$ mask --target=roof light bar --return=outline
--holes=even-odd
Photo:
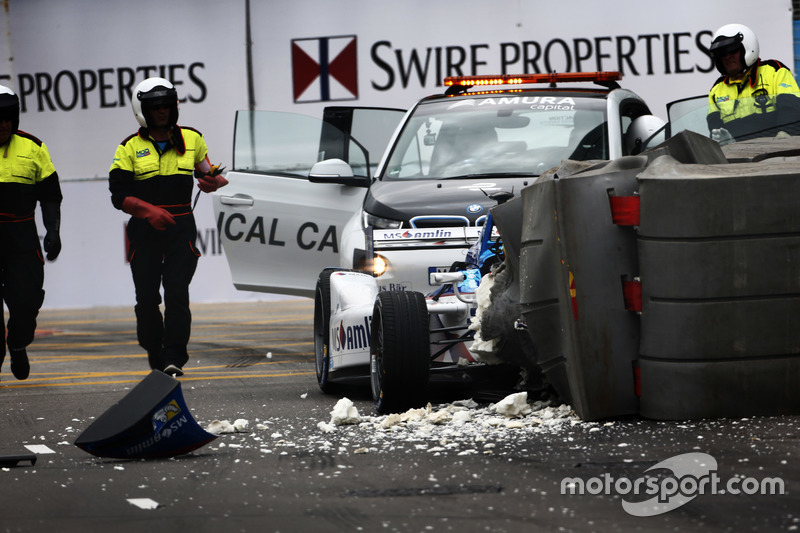
[[[622,76],[620,72],[614,71],[606,71],[604,72],[552,73],[522,74],[518,75],[474,76],[451,76],[444,79],[444,86],[456,86],[514,85],[537,83],[582,82],[608,82],[620,80]]]

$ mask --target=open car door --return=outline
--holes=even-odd
[[[322,119],[291,113],[259,111],[238,111],[235,123],[233,169],[225,175],[230,184],[213,194],[213,205],[218,230],[235,287],[244,290],[313,297],[317,277],[322,268],[339,265],[339,239],[346,222],[360,210],[374,171],[397,125],[405,112],[398,109],[330,107],[324,110]],[[338,159],[348,163],[353,175],[337,182],[313,183],[308,178],[310,169],[317,161]]]

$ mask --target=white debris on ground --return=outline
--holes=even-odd
[[[141,509],[146,510],[151,510],[159,508],[161,505],[156,501],[149,498],[128,498],[127,501],[131,504]]]
[[[210,433],[216,435],[227,433],[242,433],[248,431],[249,421],[245,419],[236,419],[233,424],[226,420],[215,420],[208,424],[205,430]]]
[[[346,398],[342,398],[337,403],[331,413],[331,424],[339,425],[352,424],[358,424],[361,420],[361,418],[356,407],[354,406],[353,402]]]
[[[211,447],[246,447],[248,439],[253,439],[263,454],[278,453],[282,455],[313,451],[361,454],[395,450],[408,445],[436,456],[447,455],[494,454],[502,442],[516,443],[529,436],[560,433],[580,423],[589,428],[598,424],[580,421],[568,405],[551,406],[543,402],[528,403],[526,391],[510,395],[495,404],[479,404],[471,399],[410,410],[405,412],[386,415],[365,415],[360,413],[354,403],[346,397],[339,399],[330,412],[330,418],[312,425],[294,435],[295,426],[276,421],[256,424],[256,429],[272,431],[266,433],[254,431],[247,437],[240,438],[238,444],[221,442]],[[206,429],[230,433],[235,431],[225,430],[225,422],[215,421]]]
[[[516,418],[530,414],[532,410],[530,406],[527,402],[527,392],[519,392],[521,393],[511,394],[502,400],[494,405],[494,410],[498,413],[511,418]]]

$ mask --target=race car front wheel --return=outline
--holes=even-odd
[[[430,370],[430,351],[429,318],[424,296],[420,293],[409,291],[383,291],[378,294],[374,307],[371,329],[370,364],[370,378],[373,397],[377,411],[382,414],[404,411],[413,408],[424,406],[427,401]]]
[[[329,328],[331,308],[330,279],[332,273],[346,269],[329,268],[322,271],[317,279],[314,312],[314,331],[315,365],[318,384],[321,390],[326,393],[332,392],[332,386],[329,380],[330,357],[329,348]]]

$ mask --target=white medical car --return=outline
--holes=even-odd
[[[465,260],[493,206],[532,183],[540,174],[566,160],[616,159],[633,151],[657,121],[642,98],[618,85],[615,72],[448,78],[446,93],[424,98],[407,112],[372,108],[327,108],[322,119],[261,111],[239,111],[236,120],[233,169],[226,176],[230,184],[213,195],[217,225],[236,288],[316,298],[315,331],[318,383],[326,391],[335,381],[370,375],[378,411],[397,410],[423,403],[430,369],[474,363],[467,327],[476,307],[469,294],[459,299],[452,289],[475,290],[443,272],[470,270]],[[399,361],[386,361],[387,343]],[[386,377],[387,365],[398,377]],[[387,399],[386,379],[392,396]]]

